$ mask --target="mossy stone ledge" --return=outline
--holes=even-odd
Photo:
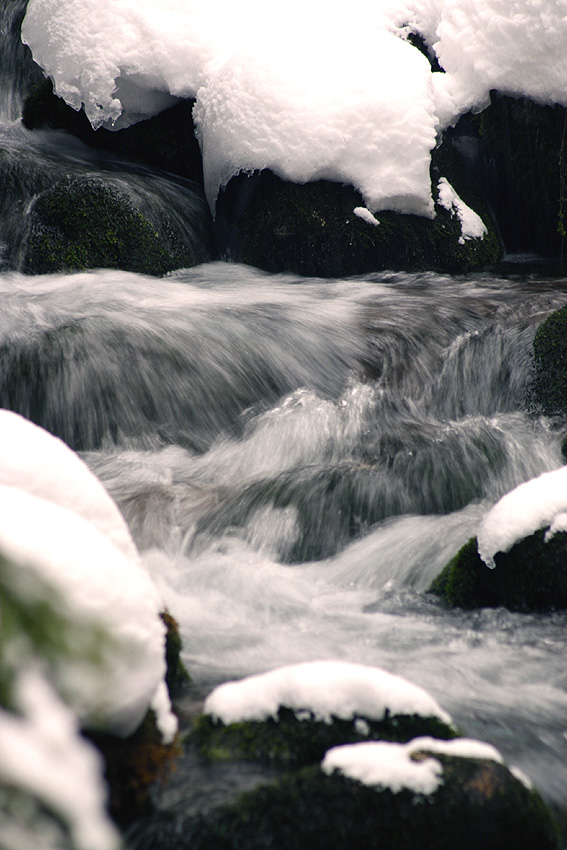
[[[517,612],[546,612],[567,609],[567,533],[559,532],[546,542],[545,538],[546,530],[542,529],[518,542],[507,552],[495,553],[495,569],[489,569],[479,556],[476,537],[469,540],[432,583],[428,592],[438,596],[450,607],[468,609],[502,606]]]
[[[22,269],[26,274],[41,274],[95,268],[113,268],[159,276],[178,268],[194,265],[195,259],[176,234],[175,227],[165,211],[161,212],[158,221],[151,221],[137,206],[131,197],[112,182],[98,177],[89,176],[63,180],[44,192],[33,202],[30,213],[31,228]]]
[[[330,722],[318,719],[309,711],[298,712],[281,705],[277,715],[262,721],[244,721],[226,724],[207,715],[202,715],[188,734],[185,743],[202,757],[215,760],[252,760],[286,767],[313,764],[321,760],[328,749],[341,744],[375,740],[405,742],[417,736],[427,735],[441,739],[456,738],[457,732],[452,726],[433,716],[386,714],[382,720],[375,720],[359,717],[348,719],[333,717]]]

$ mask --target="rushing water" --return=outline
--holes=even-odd
[[[434,275],[381,274],[341,281],[307,280],[221,263],[206,264],[159,280],[113,270],[29,278],[18,273],[29,201],[64,175],[103,174],[146,203],[163,203],[184,215],[187,244],[198,242],[200,199],[189,186],[174,192],[167,180],[92,153],[60,132],[27,133],[17,121],[22,97],[36,73],[16,37],[26,0],[0,0],[5,49],[0,60],[0,245],[0,405],[16,410],[61,437],[80,452],[119,504],[168,607],[181,624],[187,666],[194,678],[197,701],[214,683],[293,661],[332,657],[379,665],[428,689],[466,733],[497,745],[509,763],[520,766],[567,821],[567,671],[565,663],[566,614],[520,615],[501,610],[447,611],[424,591],[446,562],[475,531],[484,513],[501,495],[523,481],[562,464],[561,443],[567,424],[530,413],[530,354],[534,330],[552,310],[567,303],[567,280],[479,275],[456,279]]]
[[[214,262],[158,280],[112,270],[34,278],[6,272],[0,279],[3,309],[0,330],[0,403],[29,416],[75,446],[120,505],[167,606],[181,623],[186,662],[195,679],[197,697],[218,681],[302,659],[340,658],[382,666],[427,688],[451,714],[466,734],[492,742],[536,783],[549,801],[564,809],[567,787],[567,681],[565,663],[565,614],[523,615],[500,610],[447,611],[425,593],[430,581],[476,529],[488,506],[517,483],[562,464],[560,446],[565,424],[529,413],[530,351],[535,328],[549,312],[567,302],[567,281],[500,279],[484,276],[455,279],[433,275],[382,274],[341,281],[310,280],[265,274],[246,267]]]

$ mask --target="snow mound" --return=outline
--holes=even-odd
[[[458,739],[451,741],[441,741],[427,737],[413,739],[407,744],[383,742],[367,742],[336,747],[327,752],[321,765],[322,770],[329,775],[336,771],[350,778],[371,786],[390,789],[394,793],[407,789],[417,794],[432,795],[443,781],[443,771],[440,762],[434,758],[415,758],[424,753],[437,753],[464,758],[488,759],[502,763],[502,757],[492,746],[479,741],[468,739]]]
[[[543,528],[549,528],[546,540],[559,531],[567,531],[567,465],[559,469],[545,473],[536,478],[521,484],[498,501],[483,519],[477,535],[479,556],[491,568],[495,568],[494,557],[497,552],[508,552],[517,542]]]
[[[134,561],[138,560],[138,553],[122,514],[101,483],[89,470],[80,458],[63,442],[18,414],[8,410],[0,410],[0,485],[13,486],[69,509],[91,523],[104,535],[128,558]]]
[[[178,98],[196,97],[195,116],[203,155],[206,191],[213,212],[218,191],[238,172],[269,168],[281,177],[300,182],[325,178],[357,186],[370,212],[385,209],[433,217],[429,164],[438,131],[455,122],[463,112],[486,106],[491,89],[567,105],[567,16],[562,3],[543,3],[538,0],[351,0],[347,7],[318,0],[289,0],[284,4],[267,4],[258,0],[159,0],[70,0],[30,0],[22,31],[23,40],[31,47],[35,60],[54,81],[56,92],[77,110],[83,105],[92,125],[119,128],[158,112]],[[427,58],[406,39],[411,32],[420,34],[446,73],[432,72]]]
[[[301,717],[307,711],[323,722],[331,722],[332,718],[349,719],[360,717],[380,721],[388,711],[390,715],[413,714],[437,718],[450,725],[451,718],[426,691],[402,678],[380,669],[342,661],[316,661],[286,666],[239,681],[225,683],[214,690],[205,701],[204,712],[226,724],[244,721],[260,721],[276,716],[280,707],[291,708]]]

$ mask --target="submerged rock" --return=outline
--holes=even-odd
[[[204,258],[195,254],[173,217],[161,207],[145,210],[143,203],[115,182],[97,177],[87,176],[62,181],[39,195],[31,207],[31,228],[22,270],[29,274],[42,274],[68,270],[78,270],[90,268],[114,268],[159,276],[177,268],[190,266]]]
[[[545,612],[567,608],[567,533],[559,532],[545,543],[546,530],[540,529],[517,543],[507,552],[499,552],[494,556],[495,568],[489,569],[478,553],[477,538],[470,539],[438,576],[429,588],[429,592],[438,596],[449,606],[467,609],[503,606],[512,611],[525,612]]]

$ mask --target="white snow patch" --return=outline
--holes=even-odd
[[[282,667],[238,681],[225,683],[214,690],[205,701],[204,712],[227,724],[250,720],[260,721],[276,716],[280,707],[286,707],[301,713],[309,711],[319,720],[331,723],[332,717],[351,719],[359,716],[372,720],[381,720],[388,711],[390,715],[413,714],[436,717],[446,723],[451,723],[451,718],[426,691],[402,678],[377,668],[340,661],[316,661]]]
[[[155,586],[146,572],[136,563],[129,560],[92,525],[72,511],[13,487],[0,486],[0,555],[27,573],[31,593],[35,574],[62,598],[72,618],[100,625],[112,641],[105,654],[105,663],[100,668],[94,664],[87,674],[82,662],[73,664],[72,658],[58,666],[58,687],[86,726],[93,725],[121,735],[131,734],[142,720],[165,674],[164,644],[165,628],[159,616],[159,601]]]
[[[559,469],[545,473],[534,479],[523,483],[500,499],[482,520],[477,536],[479,555],[489,568],[495,568],[494,557],[497,552],[508,552],[517,542],[543,528],[549,528],[546,540],[561,530],[567,530],[567,465]]]
[[[366,207],[359,206],[353,209],[353,213],[358,217],[359,217],[366,222],[374,226],[378,226],[380,222],[376,218]]]
[[[92,745],[80,736],[74,715],[59,699],[42,676],[38,672],[27,671],[20,674],[16,689],[16,701],[22,714],[17,716],[0,709],[0,784],[24,788],[48,808],[55,812],[68,826],[76,850],[115,850],[122,844],[105,811],[106,790],[102,776],[102,759]],[[3,829],[9,830],[10,823],[4,823]]]
[[[133,561],[138,560],[138,553],[122,514],[101,483],[89,470],[82,460],[65,443],[21,416],[8,410],[0,410],[0,485],[12,486],[71,510],[91,523],[117,547],[125,556]]]
[[[438,133],[468,110],[484,108],[491,89],[567,106],[567,18],[563,3],[538,0],[351,0],[347,7],[318,0],[291,0],[267,5],[261,0],[162,0],[55,0],[30,0],[22,30],[23,40],[31,47],[35,60],[54,81],[56,92],[77,110],[83,103],[91,124],[120,127],[157,113],[178,98],[196,97],[195,115],[204,161],[206,191],[213,212],[218,191],[238,172],[269,168],[282,177],[301,183],[322,178],[351,183],[360,190],[370,211],[389,209],[433,217],[429,171],[430,155]],[[428,60],[406,39],[410,31],[420,33],[446,73],[432,72]]]
[[[461,224],[461,236],[458,241],[462,244],[467,240],[474,238],[482,239],[486,233],[487,229],[479,215],[467,205],[460,198],[446,178],[440,178],[438,185],[438,193],[439,191],[438,203],[447,210],[457,215]]]
[[[501,755],[491,746],[482,742],[468,739],[457,739],[450,741],[443,741],[426,737],[413,739],[407,745],[387,742],[367,742],[336,747],[327,752],[321,765],[322,770],[329,775],[337,771],[350,778],[371,786],[390,789],[394,793],[407,789],[417,794],[433,795],[443,780],[443,772],[441,764],[437,759],[430,757],[423,758],[423,754],[435,753],[464,758],[490,759],[502,763]]]

